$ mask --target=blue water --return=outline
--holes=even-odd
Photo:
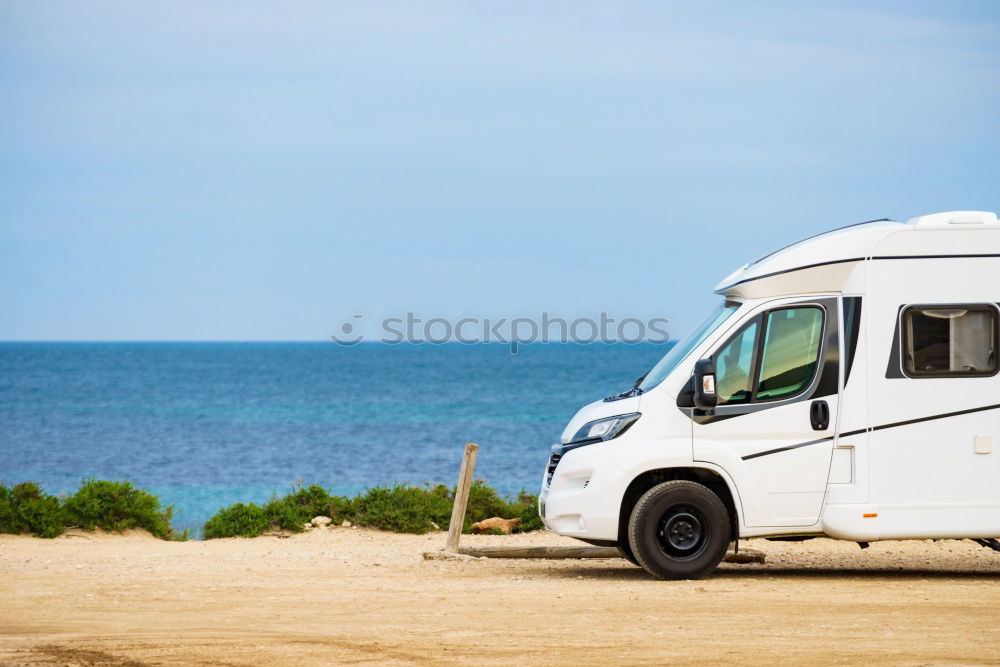
[[[454,485],[465,441],[480,444],[476,474],[505,492],[537,489],[551,444],[556,442],[565,423],[582,404],[625,389],[666,351],[663,345],[527,345],[515,356],[503,345],[399,345],[363,344],[349,349],[328,343],[1,343],[0,348],[0,483],[35,480],[52,493],[71,493],[85,477],[132,480],[178,510],[175,526],[196,531],[218,508],[234,502],[264,502],[274,492],[285,493],[298,481],[318,484],[349,495],[378,484],[440,482]]]

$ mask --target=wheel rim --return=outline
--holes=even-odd
[[[708,543],[711,531],[709,523],[698,508],[685,504],[670,506],[662,515],[657,523],[657,543],[661,551],[670,558],[685,560],[695,558],[704,551]]]

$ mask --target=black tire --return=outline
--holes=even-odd
[[[657,579],[698,579],[713,571],[724,556],[730,540],[730,519],[725,506],[715,493],[703,485],[688,481],[677,480],[662,483],[647,491],[635,505],[631,514],[628,529],[630,548],[639,565]]]
[[[618,542],[617,548],[622,557],[637,567],[642,567],[632,552],[627,540],[626,542]]]

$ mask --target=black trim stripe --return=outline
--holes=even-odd
[[[843,263],[865,261],[866,259],[875,260],[940,259],[969,258],[998,258],[1000,254],[953,254],[943,255],[917,255],[895,256],[874,256],[869,258],[861,257],[821,262],[773,272],[735,282],[722,288],[717,289],[715,293],[721,293],[743,284],[784,274],[818,267]]]
[[[1000,257],[1000,254],[994,253],[984,253],[982,254],[951,254],[929,255],[916,255],[894,256],[874,256],[869,259],[876,260],[914,259],[942,259],[965,258],[979,258]]]
[[[715,291],[717,292],[723,292],[739,285],[783,274],[829,265],[844,263],[864,261],[866,258],[862,257],[846,259],[826,261],[778,271],[738,281]]]
[[[805,242],[837,231],[878,222],[891,222],[890,218],[879,218],[846,225],[815,234],[777,249],[751,262],[749,267],[759,263],[765,259],[782,251],[801,244]]]
[[[871,432],[939,419],[947,418],[996,409],[1000,409],[1000,404],[980,407],[897,422],[841,433],[840,438],[849,437],[867,432]],[[772,454],[778,453],[833,440],[835,436],[828,436],[823,438],[755,453],[742,457],[744,461]]]
[[[996,409],[1000,408],[1000,403],[992,405],[974,408],[926,417],[919,418],[882,425],[869,428],[868,430],[875,431],[929,421],[937,419],[946,418]]]
[[[828,441],[833,440],[835,436],[830,436],[819,439],[765,451],[752,454],[742,457],[744,461],[768,455],[796,449]]]

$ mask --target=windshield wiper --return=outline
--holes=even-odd
[[[605,402],[610,402],[640,395],[644,392],[639,386],[648,374],[648,372],[637,379],[629,390],[619,394],[606,397],[602,400]]]

